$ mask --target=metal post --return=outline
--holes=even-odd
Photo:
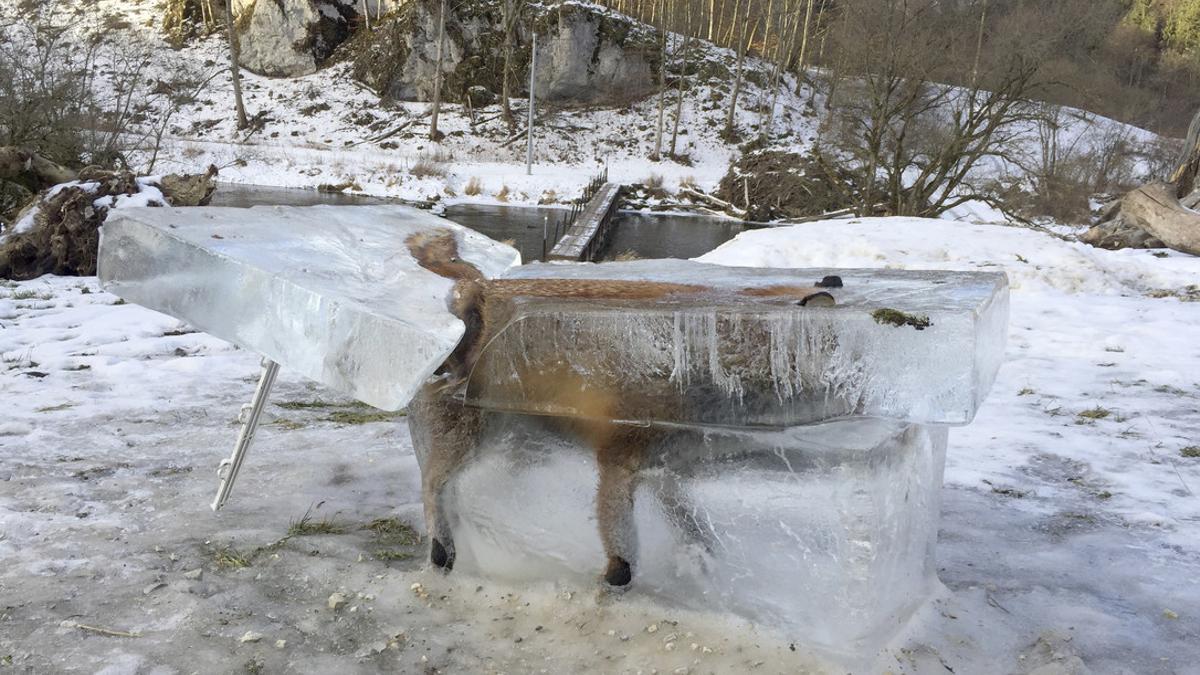
[[[241,429],[236,446],[230,458],[224,460],[220,463],[217,471],[220,481],[218,493],[210,507],[215,511],[220,510],[228,500],[246,454],[253,440],[261,415],[280,367],[276,362],[264,358],[262,362],[262,370],[248,416]]]
[[[548,222],[548,214],[544,214],[543,223],[542,255],[542,261],[546,261],[547,257]]]
[[[532,171],[533,145],[533,132],[535,97],[535,82],[537,50],[537,34],[535,25],[532,38],[530,69],[529,96],[527,128],[527,175],[531,175]]]

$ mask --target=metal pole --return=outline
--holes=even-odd
[[[218,493],[210,507],[215,511],[222,508],[229,498],[246,454],[253,440],[261,415],[280,367],[276,362],[264,358],[262,362],[262,370],[259,381],[248,416],[242,427],[235,449],[230,457],[220,463],[217,471],[220,481]]]
[[[527,128],[527,175],[532,175],[534,109],[535,101],[535,82],[537,50],[537,35],[535,26],[532,38],[530,69],[529,96]]]
[[[542,261],[545,261],[547,257],[548,222],[548,214],[545,214],[543,221],[543,229],[542,252]]]

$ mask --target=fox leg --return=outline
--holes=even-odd
[[[607,559],[604,580],[608,584],[619,588],[631,583],[637,554],[637,536],[634,518],[634,498],[639,479],[639,471],[645,458],[646,450],[657,434],[650,429],[634,428],[618,428],[613,424],[613,430],[595,446],[599,475],[596,503],[599,532]]]
[[[428,429],[423,439],[429,445],[422,471],[422,495],[427,529],[430,537],[430,559],[433,564],[448,571],[452,569],[455,561],[455,549],[450,524],[444,508],[444,494],[446,486],[455,475],[477,443],[482,426],[482,417],[480,411],[465,406],[448,396],[430,392],[423,392],[409,405],[410,427]]]

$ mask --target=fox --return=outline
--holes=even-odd
[[[507,325],[514,297],[569,299],[581,301],[695,299],[715,295],[716,289],[698,284],[630,280],[557,278],[529,279],[486,278],[477,267],[460,258],[455,233],[447,228],[411,234],[404,243],[420,267],[454,282],[447,308],[466,325],[464,334],[455,348],[409,404],[409,425],[415,439],[429,449],[422,473],[422,501],[430,542],[429,557],[431,564],[449,573],[456,558],[451,528],[443,506],[444,489],[478,443],[484,428],[484,411],[464,403],[462,394],[487,342]],[[521,374],[522,382],[543,400],[556,401],[577,414],[554,419],[593,453],[598,472],[595,507],[599,533],[605,556],[601,580],[610,588],[625,588],[632,582],[636,557],[636,534],[633,517],[635,492],[650,449],[667,433],[653,426],[617,423],[628,410],[654,410],[660,399],[652,387],[637,391],[616,377],[584,377],[565,365]],[[839,277],[827,277],[813,287],[780,285],[739,289],[736,296],[755,303],[788,303],[806,307],[831,306],[837,301],[826,289],[842,286]]]

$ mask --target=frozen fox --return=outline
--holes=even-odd
[[[412,235],[406,242],[410,252],[422,267],[455,282],[449,308],[467,327],[463,338],[438,371],[438,376],[428,381],[410,404],[410,425],[415,434],[419,427],[428,433],[429,454],[423,470],[423,496],[425,515],[431,540],[430,559],[433,564],[449,571],[454,565],[455,551],[451,530],[442,505],[444,489],[478,441],[483,429],[483,412],[462,402],[460,394],[486,343],[508,322],[512,298],[524,296],[580,300],[649,300],[702,297],[714,290],[701,285],[625,280],[547,279],[485,279],[478,269],[460,258],[454,233],[446,230]],[[599,474],[595,505],[599,532],[607,559],[603,579],[609,586],[625,586],[632,581],[636,542],[633,520],[634,493],[647,450],[663,433],[655,428],[616,423],[628,409],[653,409],[657,398],[653,387],[634,390],[618,378],[583,378],[567,367],[522,374],[522,379],[539,392],[539,399],[561,402],[579,415],[557,420],[594,452]],[[834,297],[819,287],[773,286],[738,290],[747,302],[812,306],[831,306]],[[840,286],[840,281],[829,277],[821,285]]]

